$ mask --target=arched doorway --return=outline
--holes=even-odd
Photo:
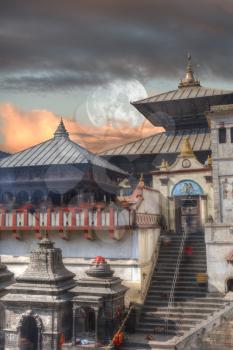
[[[229,278],[227,281],[227,292],[233,292],[233,278]]]
[[[41,320],[38,315],[34,314],[33,313],[33,312],[29,310],[24,314],[21,317],[18,329],[19,333],[19,350],[42,350],[41,343],[41,336],[42,324]]]
[[[172,195],[175,199],[175,218],[176,232],[181,232],[184,227],[187,225],[189,232],[195,232],[200,230],[202,226],[201,217],[200,202],[200,198],[203,194],[203,191],[200,185],[194,181],[189,179],[187,179],[179,182],[174,186],[172,191]]]
[[[96,336],[96,315],[95,310],[90,307],[78,307],[76,310],[75,314],[75,318],[74,322],[75,322],[74,330],[75,334],[74,338],[76,339],[76,335],[80,338],[87,338],[90,340],[95,340]]]

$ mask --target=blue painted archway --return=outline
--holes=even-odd
[[[183,180],[174,185],[171,195],[174,196],[178,196],[195,195],[202,195],[204,194],[203,190],[200,185],[196,182],[192,180],[188,179],[184,179],[186,180]]]

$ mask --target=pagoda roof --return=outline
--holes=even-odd
[[[41,143],[24,150],[11,155],[0,160],[0,168],[8,168],[31,167],[38,166],[61,165],[71,165],[90,164],[107,169],[117,173],[126,175],[126,173],[118,167],[114,165],[97,155],[89,151],[78,144],[71,140],[62,120],[54,134],[53,138]]]
[[[209,151],[211,148],[210,134],[208,129],[198,128],[200,129],[187,130],[169,131],[158,133],[148,137],[139,139],[111,149],[105,151],[101,153],[101,155],[108,156],[123,155],[121,156],[128,155],[155,154],[172,154],[180,152],[180,148],[186,137],[188,137],[192,148],[194,152]]]
[[[0,151],[0,159],[4,158],[10,155],[10,153],[8,153]]]
[[[209,111],[212,105],[225,105],[233,103],[233,90],[218,89],[201,86],[200,82],[195,79],[191,64],[191,56],[188,56],[188,65],[187,65],[185,78],[180,82],[177,89],[167,92],[158,94],[138,101],[132,102],[132,105],[148,119],[154,126],[163,126],[166,130],[171,129],[189,129],[193,127],[208,127],[208,123],[205,114],[205,112]]]

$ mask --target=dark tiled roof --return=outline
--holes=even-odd
[[[120,146],[113,148],[101,153],[101,155],[127,155],[142,154],[177,153],[180,151],[180,147],[183,141],[184,137],[189,136],[190,143],[194,151],[206,151],[210,150],[210,135],[208,129],[195,129],[195,130],[171,131],[160,133],[155,134],[151,136],[134,141]]]

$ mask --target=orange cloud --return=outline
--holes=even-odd
[[[13,153],[39,143],[52,137],[54,132],[56,129],[60,119],[60,116],[55,115],[54,113],[46,110],[34,110],[27,112],[21,110],[9,103],[0,103],[0,121],[1,129],[0,133],[1,141],[0,146],[1,150]],[[70,134],[71,139],[94,152],[99,152],[130,141],[151,135],[162,130],[161,128],[156,128],[146,120],[142,125],[136,127],[132,127],[127,123],[122,123],[114,127],[111,123],[100,127],[81,124],[68,118],[64,118],[65,125]]]

